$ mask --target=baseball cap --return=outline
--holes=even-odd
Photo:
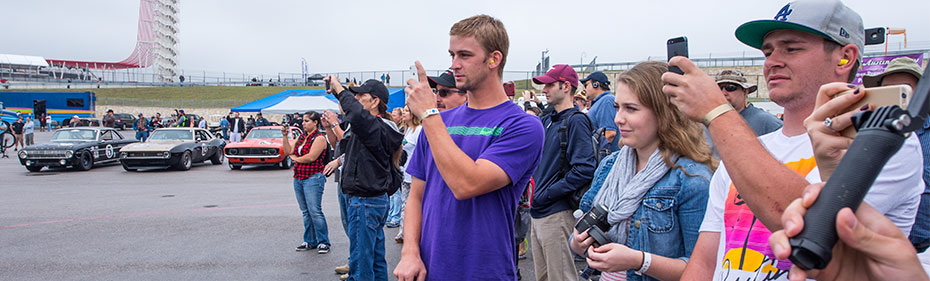
[[[535,77],[532,79],[535,84],[547,84],[552,83],[557,81],[568,82],[573,86],[577,88],[578,84],[578,76],[576,71],[567,64],[560,64],[554,66],[544,75]]]
[[[453,73],[449,68],[438,76],[428,76],[428,78],[431,88],[436,88],[437,84],[442,85],[448,87],[455,88],[456,86]]]
[[[859,14],[837,0],[799,0],[788,3],[777,12],[773,19],[751,21],[743,24],[736,29],[735,34],[738,40],[751,47],[761,49],[764,37],[770,32],[775,30],[788,29],[806,32],[820,36],[844,46],[852,43],[858,47],[860,59],[864,50],[864,39],[865,35],[862,19]]]
[[[717,84],[726,83],[730,83],[738,85],[743,88],[747,89],[749,91],[746,93],[751,93],[757,90],[757,85],[752,85],[747,83],[748,80],[745,77],[743,73],[737,70],[723,70],[716,75],[715,78]]]
[[[597,81],[600,83],[607,85],[610,85],[610,82],[606,74],[602,73],[604,72],[597,71],[590,74],[585,78],[580,80],[581,83],[585,83],[590,80]]]
[[[863,86],[868,87],[876,87],[880,86],[882,80],[885,76],[896,73],[907,73],[915,76],[918,80],[922,77],[921,68],[913,59],[906,57],[899,57],[890,61],[883,73],[875,75],[867,75],[862,77],[863,81]]]
[[[144,115],[141,113],[138,114],[139,117],[143,117]]]
[[[177,111],[180,113],[184,113],[186,112],[182,109]]]
[[[374,79],[369,79],[359,86],[353,87],[349,87],[350,91],[356,94],[364,93],[368,93],[378,98],[385,103],[388,103],[389,97],[388,91],[386,87],[383,83],[378,80]]]

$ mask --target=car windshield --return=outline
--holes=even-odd
[[[157,130],[147,139],[152,140],[192,140],[193,138],[192,132],[188,130]]]
[[[279,129],[254,129],[247,135],[246,139],[267,139],[271,138],[275,139],[279,139],[283,136]]]
[[[72,129],[70,130],[62,130],[56,131],[52,137],[51,141],[62,141],[85,140],[96,140],[96,130],[86,130]]]

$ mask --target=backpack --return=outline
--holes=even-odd
[[[568,129],[566,124],[569,119],[575,115],[579,114],[585,117],[589,125],[593,128],[593,124],[586,114],[580,111],[576,111],[569,115],[558,129],[560,133],[560,154],[559,156],[560,168],[558,173],[562,178],[571,168],[567,159],[568,139],[567,133]],[[610,143],[607,139],[604,133],[607,128],[600,128],[594,130],[590,136],[590,140],[594,149],[595,161],[595,168],[610,152],[609,147]],[[584,195],[591,187],[591,182],[589,182],[571,193],[570,202],[572,209],[578,209],[581,200]]]

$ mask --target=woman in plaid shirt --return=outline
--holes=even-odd
[[[294,162],[294,187],[296,196],[303,218],[305,229],[303,237],[304,242],[295,249],[298,251],[305,251],[317,248],[319,254],[328,253],[331,245],[328,236],[327,224],[321,207],[321,203],[325,182],[325,177],[323,173],[328,144],[323,133],[318,130],[321,114],[317,112],[308,112],[303,115],[302,129],[303,133],[298,137],[294,146],[290,144],[288,138],[289,126],[281,126],[283,150]]]

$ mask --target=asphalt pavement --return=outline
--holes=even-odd
[[[328,177],[323,197],[323,207],[333,251],[320,255],[315,251],[297,252],[293,249],[302,242],[303,225],[293,190],[292,171],[260,167],[232,171],[225,165],[197,164],[189,171],[152,170],[126,173],[118,164],[97,167],[85,172],[60,169],[30,173],[20,164],[13,151],[7,150],[9,157],[0,159],[0,280],[339,280],[333,269],[347,262],[349,243],[341,225],[335,182]],[[402,244],[392,241],[398,229],[385,228],[387,260],[390,280],[396,280],[391,273],[399,261]],[[532,257],[519,261],[524,280],[534,280]],[[46,142],[52,134],[36,132],[36,143]],[[123,131],[123,136],[132,137],[129,131]]]

